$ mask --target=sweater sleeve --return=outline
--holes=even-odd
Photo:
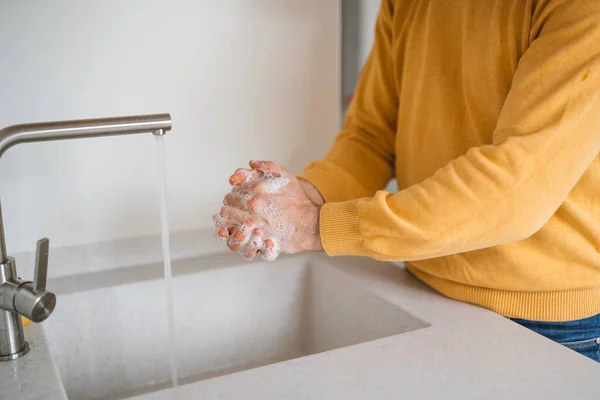
[[[432,177],[395,194],[379,191],[375,196],[324,205],[321,212],[321,231],[323,246],[329,255],[362,255],[384,260],[419,260],[466,252],[522,240],[534,234],[551,218],[600,152],[600,2],[594,0],[584,1],[553,1],[534,23],[540,29],[520,61],[494,133],[492,144],[474,148],[437,171]]]
[[[394,155],[395,137],[398,103],[394,79],[392,52],[392,1],[384,0],[379,13],[375,30],[375,42],[368,59],[363,69],[342,129],[328,154],[321,160],[310,164],[300,176],[314,185],[327,202],[348,200],[374,195],[376,191],[385,187],[394,174]]]

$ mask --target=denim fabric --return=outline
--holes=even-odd
[[[529,329],[554,341],[598,362],[600,362],[600,314],[586,319],[563,322],[546,322],[517,319],[511,319],[515,322]]]

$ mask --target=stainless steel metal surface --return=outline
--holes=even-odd
[[[156,114],[154,115],[130,116],[125,117],[64,121],[17,125],[6,127],[0,131],[0,156],[9,148],[18,143],[87,138],[109,136],[145,133],[152,133],[161,129],[165,131],[170,131],[173,123],[169,114]]]
[[[8,361],[24,355],[28,352],[29,347],[24,338],[23,326],[20,315],[14,312],[0,310],[0,336],[3,340],[0,340],[0,361]]]
[[[0,263],[0,284],[2,284],[16,278],[16,270],[14,262],[14,259],[9,258],[5,261]]]
[[[0,264],[0,361],[11,360],[13,355],[24,355],[29,350],[24,339],[23,327],[20,315],[14,312],[14,305],[13,300],[18,288],[18,284],[14,283],[17,279],[14,259],[10,258],[5,262]]]
[[[47,238],[40,239],[37,244],[35,271],[33,282],[20,280],[17,275],[14,259],[7,255],[1,210],[0,206],[0,361],[14,360],[26,354],[30,348],[24,338],[22,319],[22,315],[34,322],[41,322],[50,316],[56,304],[55,294],[46,290],[49,243]],[[161,136],[171,129],[172,123],[169,113],[137,116],[68,121],[15,125],[0,130],[0,157],[8,149],[18,143],[86,138],[121,135],[148,133]]]
[[[14,296],[15,296],[19,286],[14,259],[10,256],[7,261],[3,263],[0,263],[0,309],[10,311],[14,311]]]
[[[34,281],[33,290],[35,293],[39,293],[45,290],[46,286],[47,274],[48,261],[49,245],[49,239],[43,238],[37,241]]]
[[[30,282],[25,282],[20,285],[14,298],[14,310],[32,321],[38,323],[43,321],[50,316],[53,311],[56,304],[56,297],[52,292],[44,291],[36,293],[33,289],[33,284]]]
[[[7,258],[6,246],[5,244],[4,229],[0,228],[0,263],[5,262]],[[0,227],[3,227],[3,222],[2,218],[1,205],[0,206]]]

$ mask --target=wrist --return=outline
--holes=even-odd
[[[299,251],[323,251],[320,233],[320,217],[321,205],[314,205],[314,207],[308,212],[304,214],[305,223],[304,224],[304,233],[302,236],[305,238],[299,247]]]
[[[316,214],[316,221],[314,235],[314,246],[313,250],[316,251],[324,251],[322,244],[320,230],[320,216],[322,205],[320,204],[321,205],[317,205]]]
[[[308,181],[301,178],[297,178],[300,184],[305,193],[313,203],[320,206],[325,202],[322,196],[316,187]]]

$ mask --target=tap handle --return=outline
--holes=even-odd
[[[46,284],[48,261],[49,241],[46,237],[37,242],[36,262],[33,282],[18,280],[19,285],[13,297],[13,302],[14,310],[25,317],[34,322],[41,322],[48,318],[55,308],[56,300],[55,294],[46,290]]]
[[[48,265],[49,242],[49,238],[43,238],[37,241],[37,246],[35,268],[33,285],[33,289],[34,293],[40,293],[46,290],[47,271]]]

